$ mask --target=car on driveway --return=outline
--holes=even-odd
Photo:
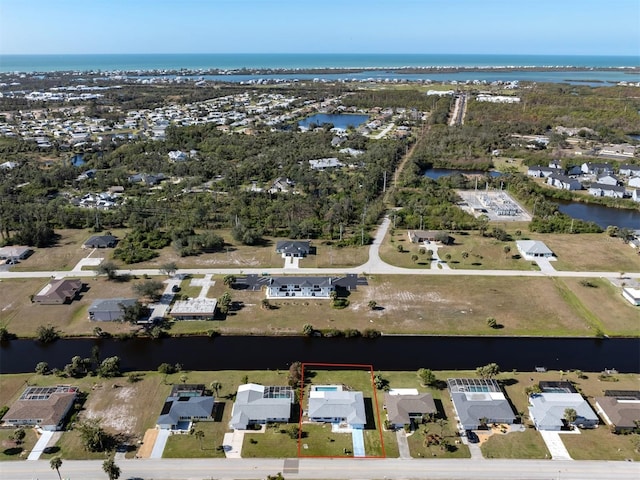
[[[470,430],[467,430],[466,432],[466,436],[470,444],[471,443],[477,443],[479,442],[479,438],[477,434],[474,432]]]

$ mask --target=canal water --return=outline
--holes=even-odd
[[[456,174],[471,175],[484,175],[488,174],[492,177],[498,177],[502,175],[502,173],[497,171],[468,170],[457,169],[441,168],[427,168],[423,173],[423,175],[429,178],[436,180],[443,177]]]
[[[559,207],[560,212],[577,219],[594,222],[604,229],[611,224],[620,227],[618,228],[640,229],[640,210],[620,209],[594,204],[588,204],[577,202],[553,200]]]
[[[356,128],[366,122],[370,118],[366,115],[350,114],[326,114],[323,113],[310,116],[298,122],[299,127],[308,128],[312,123],[321,126],[324,124],[333,124],[335,128],[346,130],[349,126]]]
[[[33,340],[16,340],[0,345],[0,373],[33,372],[38,361],[46,361],[50,368],[62,368],[76,355],[86,358],[91,357],[92,346],[98,345],[101,359],[114,355],[120,357],[122,370],[155,370],[162,363],[179,363],[189,370],[236,370],[285,369],[294,361],[316,363],[371,364],[377,370],[416,370],[423,367],[438,370],[472,369],[495,361],[503,371],[532,371],[537,365],[556,370],[579,369],[585,371],[600,371],[606,368],[614,368],[621,372],[640,373],[640,339],[634,338],[599,339],[593,338],[467,337],[415,336],[384,336],[374,339],[352,338],[265,337],[255,336],[221,336],[216,338],[200,337],[169,338],[158,340],[139,338],[127,340],[105,339],[62,339],[45,346]]]

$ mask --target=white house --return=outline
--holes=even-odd
[[[178,150],[176,151],[170,151],[168,154],[170,161],[175,162],[177,162],[186,161],[188,157],[186,153],[182,151]]]
[[[573,178],[563,175],[553,173],[547,177],[547,184],[554,187],[559,189],[572,190],[578,190],[582,189],[581,183],[577,180]]]
[[[601,163],[584,162],[581,167],[582,173],[587,174],[597,175],[612,174],[614,169],[608,163],[600,164]]]
[[[529,397],[529,415],[538,430],[553,431],[559,431],[567,423],[565,419],[565,411],[572,408],[576,413],[576,419],[570,424],[583,428],[596,428],[600,420],[584,398],[578,393],[559,393],[543,392],[545,393],[534,394]]]
[[[624,164],[619,167],[619,174],[625,176],[640,176],[640,165],[636,165]]]
[[[518,250],[523,257],[528,260],[532,260],[536,258],[550,258],[554,256],[553,252],[541,241],[529,240],[517,240],[516,245]]]
[[[640,202],[640,189],[634,189],[632,192],[632,199],[636,202]]]
[[[315,170],[324,170],[330,168],[339,168],[345,165],[337,159],[339,158],[331,157],[333,158],[325,158],[319,159],[309,160],[310,167]]]
[[[630,303],[635,306],[640,306],[640,289],[638,288],[624,287],[622,291],[622,296]]]
[[[630,187],[640,188],[640,177],[633,177],[629,180],[628,185]]]
[[[268,422],[288,422],[291,415],[291,407],[294,402],[295,396],[291,387],[279,386],[272,386],[266,387],[262,385],[250,383],[239,386],[237,392],[235,401],[233,405],[230,424],[231,428],[242,430],[253,424],[264,424]]]
[[[362,392],[343,390],[343,387],[339,385],[318,385],[312,387],[309,394],[308,411],[309,420],[313,422],[323,422],[339,424],[343,424],[354,429],[363,429],[366,423],[366,415],[363,396]]]
[[[619,179],[613,175],[611,174],[606,174],[597,178],[597,183],[608,185],[618,185],[621,183]]]
[[[266,294],[267,298],[282,298],[286,297],[309,298],[330,298],[331,292],[335,290],[335,285],[332,277],[270,277],[266,286]]]
[[[591,195],[598,197],[623,198],[626,191],[624,187],[614,185],[610,185],[598,183],[595,183],[590,186],[588,190]]]
[[[538,165],[529,167],[527,171],[527,175],[537,178],[546,178],[555,173],[558,173],[558,168],[554,167],[546,167]]]

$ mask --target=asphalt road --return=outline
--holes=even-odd
[[[385,235],[391,224],[389,217],[385,217],[375,234],[374,239],[369,249],[369,258],[367,262],[357,267],[345,268],[300,268],[296,269],[274,268],[242,268],[212,269],[208,268],[180,269],[175,273],[182,274],[200,275],[207,274],[232,274],[237,275],[266,273],[270,275],[292,274],[305,275],[340,275],[350,273],[361,274],[436,275],[479,276],[532,277],[567,277],[590,278],[614,278],[619,276],[619,272],[607,271],[602,272],[592,271],[557,271],[505,270],[428,269],[412,269],[399,267],[387,264],[379,257],[379,250]],[[38,278],[93,277],[97,274],[91,270],[83,271],[48,271],[16,272],[0,271],[0,279]],[[141,276],[146,275],[155,276],[164,274],[157,269],[136,269],[126,270],[118,270],[118,274],[125,274]],[[640,278],[640,272],[625,272],[625,278]]]
[[[455,460],[351,459],[302,459],[298,460],[270,459],[166,459],[159,460],[123,460],[116,462],[121,469],[120,479],[184,480],[217,479],[263,479],[267,476],[282,472],[286,479],[396,479],[489,480],[607,480],[637,480],[640,476],[640,463],[595,461],[512,460],[482,460],[460,459]],[[9,480],[57,480],[57,473],[50,468],[48,460],[32,461],[0,462],[0,477]],[[64,479],[81,480],[105,479],[101,461],[80,461],[64,460],[60,472]],[[293,469],[285,469],[285,462],[293,465]]]

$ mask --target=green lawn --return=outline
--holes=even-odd
[[[268,424],[264,432],[259,432],[247,431],[244,436],[243,446],[241,456],[248,458],[290,458],[298,456],[298,437],[291,438],[287,431],[293,428],[298,429],[298,423],[291,424]]]
[[[352,456],[353,445],[352,441],[352,437],[350,433],[332,433],[330,424],[303,424],[303,438],[301,439],[300,456],[341,457]],[[371,455],[367,450],[366,455]]]
[[[453,420],[447,421],[442,429],[437,423],[428,423],[419,426],[417,430],[410,434],[407,439],[412,457],[417,458],[470,458],[470,453],[468,447],[462,443],[456,444],[459,439],[455,434],[456,429]],[[433,445],[427,446],[425,440],[427,434],[435,434],[448,441],[451,445],[449,451],[440,445]]]
[[[8,428],[6,429],[0,429],[0,461],[15,460],[22,460],[26,459],[29,453],[34,447],[38,437],[34,429],[30,428],[25,428],[24,430],[26,435],[22,443],[18,445],[12,440],[10,438],[17,429]]]
[[[199,422],[193,425],[193,431],[202,431],[205,435],[200,441],[195,434],[179,434],[169,436],[165,449],[163,453],[163,458],[225,458],[224,451],[220,448],[223,443],[224,434],[228,429],[227,424],[223,422]]]
[[[570,434],[560,436],[569,453],[574,460],[609,460],[620,461],[628,459],[635,461],[640,461],[640,434],[617,435],[610,432],[608,427],[602,425],[595,429],[588,429],[580,430],[580,435]]]
[[[505,434],[492,434],[481,446],[482,453],[485,458],[529,459],[539,459],[550,458],[549,452],[539,432],[532,428],[528,428],[523,432],[516,432]]]

